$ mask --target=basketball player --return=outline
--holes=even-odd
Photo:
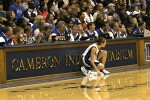
[[[105,47],[106,43],[106,39],[102,37],[101,37],[97,39],[95,43],[92,44],[86,49],[82,55],[82,60],[84,65],[85,66],[81,67],[81,71],[82,71],[84,75],[88,76],[88,71],[95,70],[93,71],[97,72],[98,75],[101,76],[104,74],[104,75],[109,74],[111,73],[109,72],[104,69],[106,60],[107,58],[107,51],[105,50],[101,50],[102,47]],[[102,62],[100,63],[99,61],[101,60]]]

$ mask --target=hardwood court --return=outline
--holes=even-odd
[[[84,77],[72,79],[57,81],[53,82],[49,82],[37,84],[27,85],[15,87],[8,88],[4,88],[0,89],[0,100],[150,100],[150,69],[144,69],[140,70],[128,71],[124,72],[114,73],[109,76],[101,77]]]

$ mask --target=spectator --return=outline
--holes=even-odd
[[[10,8],[9,6],[9,10],[10,10],[14,11],[15,15],[15,19],[18,20],[18,19],[23,17],[24,10],[22,6],[18,5],[21,3],[21,0],[14,0],[14,3],[11,3]]]
[[[49,13],[45,20],[47,25],[50,25],[55,26],[55,22],[56,23],[54,19],[54,17],[52,13]]]
[[[27,8],[24,12],[24,16],[28,22],[29,22],[33,23],[35,18],[38,14],[37,9],[36,10],[35,5],[33,1],[29,1],[31,2],[28,2],[28,7],[29,5],[28,10]]]
[[[24,32],[23,28],[22,28],[18,26],[17,27],[13,29],[13,39],[14,45],[25,44],[26,40],[25,39],[26,35],[25,37]]]
[[[51,37],[52,26],[50,25],[46,25],[48,26],[44,26],[44,29],[42,33],[43,33],[40,39],[35,42],[37,43],[48,43],[52,42],[52,35]]]
[[[38,27],[38,25],[39,21],[44,19],[42,15],[37,15],[34,20],[34,21],[33,25],[31,22],[31,25],[33,29],[34,32]]]
[[[40,6],[38,10],[38,14],[42,15],[45,19],[46,18],[48,14],[47,8],[48,10],[47,5],[45,2],[42,2],[41,1]]]
[[[78,13],[79,22],[81,23],[81,24],[84,30],[88,29],[87,28],[87,22],[85,20],[85,13],[81,11]]]
[[[0,2],[0,17],[6,18],[6,11],[3,10],[3,4],[4,3]]]
[[[15,11],[10,10],[6,12],[6,17],[8,21],[11,21],[16,22],[16,18],[15,20],[16,16],[14,12]]]
[[[105,21],[101,22],[101,24],[100,28],[97,28],[96,30],[100,37],[102,34],[108,33],[108,32],[110,28],[110,26],[108,22],[103,22]]]
[[[102,21],[103,23],[105,18],[103,17],[105,16],[104,13],[98,13],[95,21],[95,27],[96,25],[95,29],[100,28]]]
[[[70,41],[80,41],[81,35],[79,32],[79,28],[78,24],[74,23],[71,30],[71,35],[70,33],[71,38]]]
[[[36,24],[34,25],[37,25],[35,30],[32,31],[34,32],[33,35],[36,40],[38,35],[39,38],[39,35],[42,36],[42,31],[44,30],[45,22],[45,18],[44,20],[43,16],[39,15],[35,18],[35,22]]]
[[[54,18],[54,20],[58,21],[57,20],[57,14],[55,10],[55,5],[52,3],[48,5],[48,12],[52,14],[53,14]]]
[[[20,7],[21,5],[24,9],[24,10],[28,9],[29,5],[28,7],[28,3],[32,1],[33,0],[22,0],[21,4],[20,2]]]
[[[82,23],[78,24],[78,31],[81,36],[80,41],[87,40],[89,39],[83,28],[82,24],[80,24]]]
[[[3,31],[0,35],[0,37],[2,37],[5,41],[5,45],[14,45],[12,38],[13,29],[9,26],[5,26],[3,29]]]
[[[88,28],[85,32],[90,40],[93,40],[98,38],[99,36],[95,29],[95,25],[94,22],[90,22],[87,24],[87,28]]]
[[[142,21],[140,22],[139,23],[137,28],[133,30],[133,34],[143,34],[144,36],[144,30],[146,27],[146,23]]]
[[[28,25],[28,22],[24,19],[26,18],[19,18],[17,21],[16,25],[21,27],[24,28],[26,28],[24,27]]]
[[[92,22],[94,22],[94,19],[92,14],[93,10],[93,6],[89,4],[88,6],[87,4],[85,15],[85,20],[87,23]]]
[[[111,39],[115,39],[119,37],[118,33],[119,35],[118,30],[119,32],[119,26],[117,22],[114,22],[110,25],[111,27],[108,33],[109,33],[109,36],[113,38]]]
[[[101,3],[99,3],[95,6],[97,7],[97,11],[95,12],[93,16],[94,18],[95,21],[96,19],[98,14],[100,13],[104,13],[103,4]]]
[[[127,38],[127,32],[125,26],[126,25],[121,24],[119,27],[119,38]]]
[[[27,25],[24,30],[24,34],[25,33],[27,37],[26,42],[26,44],[31,44],[35,43],[35,38],[31,35],[33,35],[33,30],[31,26]]]
[[[67,26],[65,22],[63,21],[59,21],[56,26],[56,27],[52,32],[52,36],[56,36],[65,35],[66,26]]]

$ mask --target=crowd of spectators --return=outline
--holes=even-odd
[[[109,35],[109,39],[126,38],[130,38],[135,36],[135,34],[144,34],[144,29],[150,30],[150,5],[149,7],[150,0],[0,0],[0,39],[4,39],[6,45],[32,44],[37,43],[50,43],[54,41],[87,41],[92,40],[105,35],[105,34]]]

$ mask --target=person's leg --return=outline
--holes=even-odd
[[[105,50],[101,50],[99,53],[98,58],[99,62],[101,59],[102,65],[103,63],[105,68],[105,64],[107,59],[107,51]]]
[[[85,60],[85,57],[82,57],[82,61],[83,67],[82,65],[81,70],[83,74],[83,75],[88,76],[88,72],[91,68],[89,64],[89,62],[86,58]]]
[[[98,58],[99,62],[101,59],[101,61],[104,66],[102,69],[99,70],[104,73],[106,76],[106,74],[110,74],[111,73],[105,70],[105,65],[107,58],[107,51],[105,50],[101,50],[101,52],[99,52]]]
[[[90,75],[95,76],[99,76],[97,75],[104,76],[100,73],[97,73],[92,66],[89,60],[83,59],[82,59],[84,67],[83,65],[81,68],[82,73],[86,76],[92,76]],[[104,68],[104,65],[98,61],[96,62],[94,62],[98,69],[99,70]]]
[[[97,63],[97,68],[100,70],[104,69],[104,64],[100,63],[98,65]]]

